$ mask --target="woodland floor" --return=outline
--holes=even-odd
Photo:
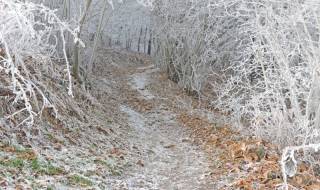
[[[99,59],[94,74],[94,79],[91,85],[90,94],[82,92],[79,87],[74,94],[80,94],[66,104],[75,105],[66,111],[61,108],[61,117],[57,120],[47,116],[35,127],[32,139],[27,140],[21,131],[13,131],[7,127],[10,123],[0,122],[0,135],[8,138],[12,132],[16,133],[17,141],[7,140],[0,143],[0,189],[73,189],[150,190],[205,190],[228,189],[275,189],[281,182],[281,175],[278,161],[280,153],[275,146],[261,140],[247,137],[233,131],[219,120],[219,114],[199,106],[197,99],[189,96],[180,89],[177,84],[167,79],[167,75],[152,65],[148,57],[140,55],[107,50],[101,50]],[[296,178],[290,179],[291,184],[302,189],[320,189],[319,183],[315,174],[310,172],[309,166],[301,164],[299,168],[299,173]]]

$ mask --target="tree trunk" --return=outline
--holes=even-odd
[[[108,3],[107,0],[105,0],[104,3],[103,8],[102,6],[101,12],[99,24],[98,28],[96,32],[94,43],[94,45],[88,66],[86,77],[87,79],[88,73],[89,75],[92,71],[93,66],[95,58],[95,52],[97,48],[99,39],[100,39],[101,31],[103,22],[107,7]]]
[[[144,41],[144,53],[146,53],[146,44],[147,40],[146,42],[147,32],[147,27],[145,28]]]
[[[148,46],[148,53],[147,51],[148,55],[151,55],[151,51],[152,41],[152,35],[151,31],[149,31],[150,35],[149,33],[150,37],[149,35]]]
[[[142,27],[141,28],[138,41],[138,52],[140,52],[140,48],[141,38],[143,30]]]
[[[79,52],[80,48],[79,45],[80,45],[79,41],[75,43],[74,49],[74,53],[73,70],[73,75],[78,82],[80,83],[82,82],[79,75]],[[79,29],[76,34],[78,39],[79,38],[80,38],[82,30],[83,25],[84,25],[87,14],[89,9],[92,2],[92,0],[85,0],[86,2],[85,11],[84,11],[82,16],[79,22]]]

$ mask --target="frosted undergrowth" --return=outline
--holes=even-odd
[[[250,124],[253,128],[256,135],[267,137],[283,145],[293,143],[309,143],[318,138],[313,136],[317,130],[319,101],[315,96],[319,90],[318,69],[319,32],[318,27],[319,16],[318,3],[311,1],[259,1],[217,0],[208,2],[201,1],[168,1],[156,2],[154,10],[155,50],[154,55],[156,62],[166,68],[170,76],[184,87],[200,94],[209,86],[217,98],[211,102],[217,108],[228,114],[230,119],[243,125]],[[180,7],[177,11],[175,7]]]
[[[10,99],[11,104],[9,105],[11,113],[5,117],[14,121],[19,125],[31,126],[34,122],[36,116],[41,114],[44,108],[50,108],[56,113],[52,100],[49,96],[55,96],[46,91],[46,87],[42,81],[42,76],[50,76],[59,78],[68,81],[67,90],[69,95],[72,96],[72,78],[70,72],[70,65],[67,57],[65,45],[65,33],[69,33],[74,36],[74,31],[70,28],[68,24],[59,19],[54,10],[52,10],[41,4],[37,4],[27,1],[14,1],[0,0],[0,10],[1,14],[0,21],[0,49],[2,53],[0,55],[0,72],[1,86],[9,91]],[[61,71],[57,70],[53,61],[60,57],[61,56],[66,65],[65,70]],[[74,41],[80,41],[76,37]]]
[[[303,150],[315,150],[309,146],[318,146],[319,141],[320,102],[318,97],[320,86],[319,81],[320,45],[320,15],[319,2],[311,0],[300,1],[296,0],[273,1],[265,0],[224,0],[168,1],[156,1],[153,14],[155,40],[154,55],[156,62],[168,71],[170,77],[186,89],[196,91],[200,96],[204,92],[212,92],[212,106],[223,113],[231,123],[247,133],[270,140],[283,148],[289,146],[289,149],[285,149],[283,154],[286,158],[289,150],[293,149],[291,153],[298,147]],[[311,159],[309,151],[305,151],[302,160],[315,163],[317,159]],[[299,163],[292,162],[294,168]],[[286,165],[284,159],[281,165]],[[290,158],[298,156],[294,154]],[[284,172],[284,176],[288,174]]]

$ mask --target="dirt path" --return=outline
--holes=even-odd
[[[165,190],[210,190],[214,188],[209,179],[209,166],[207,158],[204,152],[197,146],[193,144],[189,138],[190,135],[186,129],[179,124],[176,116],[165,102],[166,97],[162,97],[150,88],[156,81],[151,77],[159,71],[151,65],[144,65],[133,68],[129,68],[131,72],[125,72],[124,78],[126,82],[126,88],[132,93],[123,92],[125,104],[120,105],[120,110],[127,118],[128,124],[132,130],[128,134],[129,138],[128,141],[132,143],[132,150],[138,153],[135,155],[138,160],[136,165],[123,177],[124,183],[118,188],[134,190],[143,189],[149,190],[154,189]]]

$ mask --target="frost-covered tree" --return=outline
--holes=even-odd
[[[153,24],[154,51],[153,55],[157,64],[158,64],[167,70],[171,79],[180,83],[186,90],[200,93],[203,84],[208,74],[206,65],[209,61],[203,60],[212,53],[207,50],[207,34],[209,33],[208,20],[208,10],[206,7],[206,1],[200,1],[196,2],[192,1],[158,1],[154,3],[152,24]]]
[[[65,34],[69,33],[77,43],[79,40],[76,36],[74,31],[67,23],[63,22],[53,10],[43,5],[25,1],[0,1],[0,10],[1,14],[0,23],[0,47],[1,51],[0,62],[0,85],[2,89],[7,89],[8,93],[4,93],[5,96],[9,95],[12,99],[10,100],[11,114],[5,117],[12,119],[16,117],[23,118],[18,124],[21,125],[32,126],[35,116],[40,113],[47,107],[51,108],[55,111],[52,101],[49,100],[45,87],[41,80],[42,75],[48,74],[55,75],[59,75],[55,69],[53,60],[58,60],[60,51],[66,65],[64,70],[60,77],[65,75],[68,82],[67,89],[69,95],[72,96],[72,80],[70,70],[70,66],[66,52],[66,46]],[[58,51],[57,44],[61,44],[62,49]]]

